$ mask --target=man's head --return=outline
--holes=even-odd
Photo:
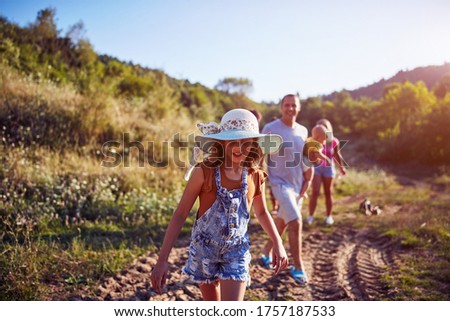
[[[293,94],[289,94],[285,96],[281,100],[280,104],[280,108],[282,113],[282,117],[290,117],[288,118],[294,117],[296,118],[301,109],[301,107],[300,100],[298,96]]]

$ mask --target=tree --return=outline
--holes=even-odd
[[[86,30],[83,22],[81,21],[80,21],[70,27],[66,34],[66,37],[69,38],[74,45],[78,45],[81,40],[85,39]]]
[[[35,37],[43,39],[52,39],[57,38],[59,31],[57,30],[57,26],[55,21],[56,13],[56,9],[49,7],[38,12],[36,20],[30,27],[34,32],[33,33]]]
[[[425,134],[424,130],[428,124],[427,123],[428,115],[434,110],[436,103],[436,99],[433,93],[430,92],[424,83],[419,81],[415,84],[408,82],[391,87],[384,95],[373,114],[376,120],[377,134],[378,138],[382,141],[384,150],[383,155],[386,159],[393,160],[404,161],[418,159],[418,154],[421,154],[423,149],[421,139]]]
[[[442,99],[445,97],[447,93],[450,93],[450,73],[447,73],[436,86],[434,90],[434,92],[437,98]]]
[[[248,94],[253,88],[253,84],[251,80],[247,78],[243,78],[227,77],[219,81],[215,87],[213,87],[217,90],[224,92],[228,94]]]

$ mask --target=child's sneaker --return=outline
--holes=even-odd
[[[308,279],[307,275],[305,271],[295,269],[293,266],[290,266],[290,274],[297,283],[304,285],[307,283],[308,283]]]
[[[334,220],[331,215],[330,215],[326,217],[325,222],[327,225],[331,225],[334,224]]]
[[[261,256],[262,263],[263,261],[263,266],[268,269],[270,269],[272,264],[272,258],[269,256],[265,256],[263,253]]]
[[[309,225],[312,225],[314,221],[314,217],[312,215],[308,215],[306,219],[306,223]]]

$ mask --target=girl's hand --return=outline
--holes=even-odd
[[[280,246],[274,244],[273,251],[273,263],[274,273],[277,274],[288,266],[288,258],[285,250],[282,244],[278,245]]]
[[[168,269],[168,263],[167,261],[163,262],[158,261],[154,268],[153,269],[151,276],[151,280],[152,286],[158,294],[161,294],[164,286],[166,282],[166,280]]]
[[[342,176],[345,176],[346,172],[346,169],[344,167],[340,167],[340,171]]]

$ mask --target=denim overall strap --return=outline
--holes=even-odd
[[[247,208],[247,197],[248,185],[247,181],[248,171],[244,167],[242,174],[242,183],[241,188],[229,191],[221,185],[220,168],[217,168],[215,177],[216,179],[217,193],[217,197],[223,207],[224,213],[226,216],[226,240],[229,241],[233,239],[237,241],[246,236],[249,217],[249,212]]]
[[[216,200],[207,211],[196,220],[192,233],[188,262],[183,271],[192,277],[197,283],[210,283],[220,279],[230,279],[250,282],[249,266],[251,259],[250,250],[250,242],[248,236],[247,229],[249,218],[249,213],[247,201],[247,170],[243,170],[241,188],[228,190],[220,184],[220,169],[216,168],[215,176],[217,189]]]

